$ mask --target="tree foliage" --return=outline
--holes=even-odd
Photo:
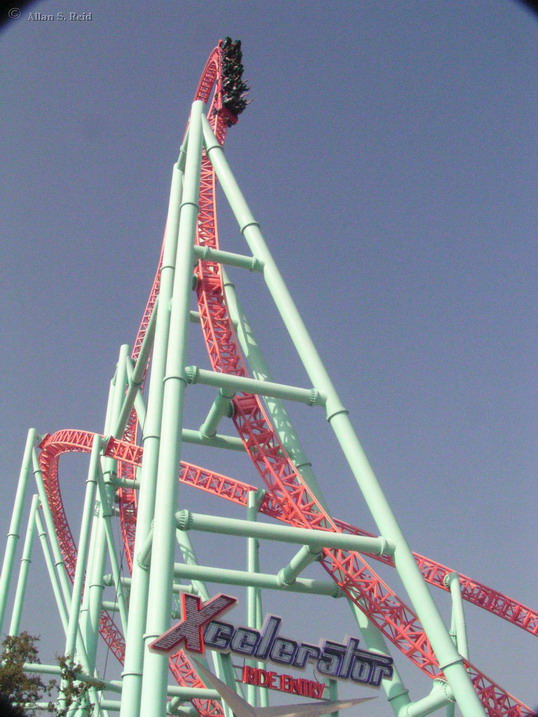
[[[22,705],[34,704],[42,699],[45,694],[49,695],[56,684],[54,680],[44,683],[40,676],[27,674],[24,670],[24,663],[39,663],[40,661],[36,644],[39,640],[38,636],[33,636],[26,632],[22,632],[19,636],[7,636],[2,643],[3,650],[1,659],[2,663],[0,667],[0,706],[2,710],[1,714],[7,717],[22,717],[26,714]]]
[[[66,717],[74,706],[79,706],[83,714],[92,715],[93,707],[89,693],[92,688],[103,689],[103,683],[94,679],[82,681],[78,679],[78,675],[83,672],[82,666],[74,661],[71,657],[63,656],[57,658],[60,669],[60,685],[54,680],[45,683],[39,675],[33,675],[24,670],[24,663],[40,663],[37,645],[39,638],[23,631],[19,636],[7,636],[2,643],[3,651],[1,656],[0,673],[0,717],[29,717],[23,706],[30,707],[43,700],[45,694],[50,698],[53,691],[59,690],[58,698],[48,703],[48,714],[58,717]]]
[[[75,704],[81,707],[83,715],[91,715],[94,707],[93,703],[91,703],[89,693],[92,687],[103,688],[103,683],[95,679],[84,681],[77,680],[77,674],[82,672],[83,668],[80,664],[76,664],[73,659],[67,656],[58,657],[58,663],[61,670],[61,697],[56,704],[50,703],[48,708],[55,717],[65,717]]]

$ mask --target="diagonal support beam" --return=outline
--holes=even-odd
[[[288,565],[281,569],[278,573],[278,579],[282,584],[287,586],[292,585],[300,574],[306,567],[319,558],[322,552],[322,548],[313,548],[309,545],[304,545],[290,561]]]
[[[200,427],[200,433],[203,439],[215,438],[220,421],[224,417],[231,417],[233,414],[233,405],[231,401],[236,392],[232,390],[226,390],[221,388],[212,405],[205,420]]]
[[[158,304],[158,298],[152,312],[136,364],[133,367],[131,359],[127,357],[128,388],[123,401],[119,415],[114,425],[112,433],[116,437],[120,437],[125,429],[134,403],[139,398],[137,402],[137,408],[140,409],[144,406],[140,404],[141,395],[140,391],[149,357],[153,346],[155,333]],[[143,425],[142,417],[139,414],[139,422]],[[144,414],[143,418],[145,418],[145,409]]]
[[[454,571],[445,576],[444,583],[449,589],[451,594],[452,602],[451,633],[455,641],[456,646],[459,652],[465,659],[469,660],[469,654],[466,625],[460,581],[458,574]]]

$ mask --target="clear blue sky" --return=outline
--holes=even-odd
[[[3,145],[2,340],[1,526],[6,533],[27,428],[34,425],[41,434],[68,427],[102,431],[108,386],[121,343],[132,343],[157,263],[167,205],[169,179],[196,85],[208,53],[225,34],[241,40],[253,102],[229,134],[226,153],[349,411],[359,436],[413,548],[532,606],[536,601],[536,406],[537,122],[538,18],[512,0],[335,2],[184,1],[149,4],[104,0],[46,0],[25,10],[2,31]],[[469,606],[469,637],[472,662],[529,705],[537,706],[535,646],[529,635]],[[374,527],[323,419],[296,408],[292,410],[334,513],[368,529]],[[306,380],[260,282],[237,274],[238,286],[277,380],[306,386]],[[309,617],[318,605],[267,595],[267,609],[282,615],[298,639],[338,638],[356,631],[349,619],[325,602],[314,625]],[[66,460],[62,480],[75,534],[86,463]],[[184,456],[256,484],[254,469],[218,455],[189,452]],[[52,617],[45,622],[34,598],[27,613],[30,628],[43,634],[43,653],[61,649]],[[90,21],[29,21],[30,12],[92,12]],[[184,492],[184,506],[238,516],[238,511]],[[227,212],[222,213],[222,246],[240,252],[243,248]],[[428,683],[404,665],[414,699],[424,695]],[[198,425],[210,399],[204,394],[204,405],[189,408],[188,423]],[[266,571],[279,570],[288,552],[266,556]],[[389,714],[386,702],[378,700],[371,717]],[[207,364],[195,343],[191,362]],[[396,576],[386,573],[391,585],[400,590]],[[45,591],[35,581],[32,588],[36,597]],[[440,595],[444,616],[450,604]]]

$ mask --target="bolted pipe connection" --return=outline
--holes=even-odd
[[[176,513],[176,521],[177,529],[184,531],[188,531],[192,524],[192,520],[190,510],[184,509]]]

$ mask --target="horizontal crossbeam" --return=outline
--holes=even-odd
[[[306,594],[315,594],[335,597],[342,597],[343,593],[337,585],[332,581],[305,579],[298,578],[292,585],[286,585],[281,582],[278,575],[260,573],[211,567],[207,566],[189,565],[181,563],[174,563],[174,577],[178,578],[241,586],[247,586]]]
[[[252,256],[246,256],[221,250],[214,249],[206,246],[194,246],[194,254],[197,259],[213,262],[245,269],[252,271],[263,271],[263,262]]]
[[[247,537],[259,538],[309,546],[313,548],[333,548],[348,550],[377,555],[393,555],[395,548],[394,544],[382,537],[369,537],[352,535],[321,530],[308,529],[258,523],[246,520],[230,519],[217,516],[194,513],[187,510],[183,510],[176,513],[176,522],[179,530],[193,530]]]
[[[193,366],[189,366],[184,369],[188,383],[193,384],[197,383],[248,394],[253,394],[297,401],[312,406],[316,405],[324,406],[326,401],[325,396],[315,389],[307,389],[265,381],[210,371]]]

